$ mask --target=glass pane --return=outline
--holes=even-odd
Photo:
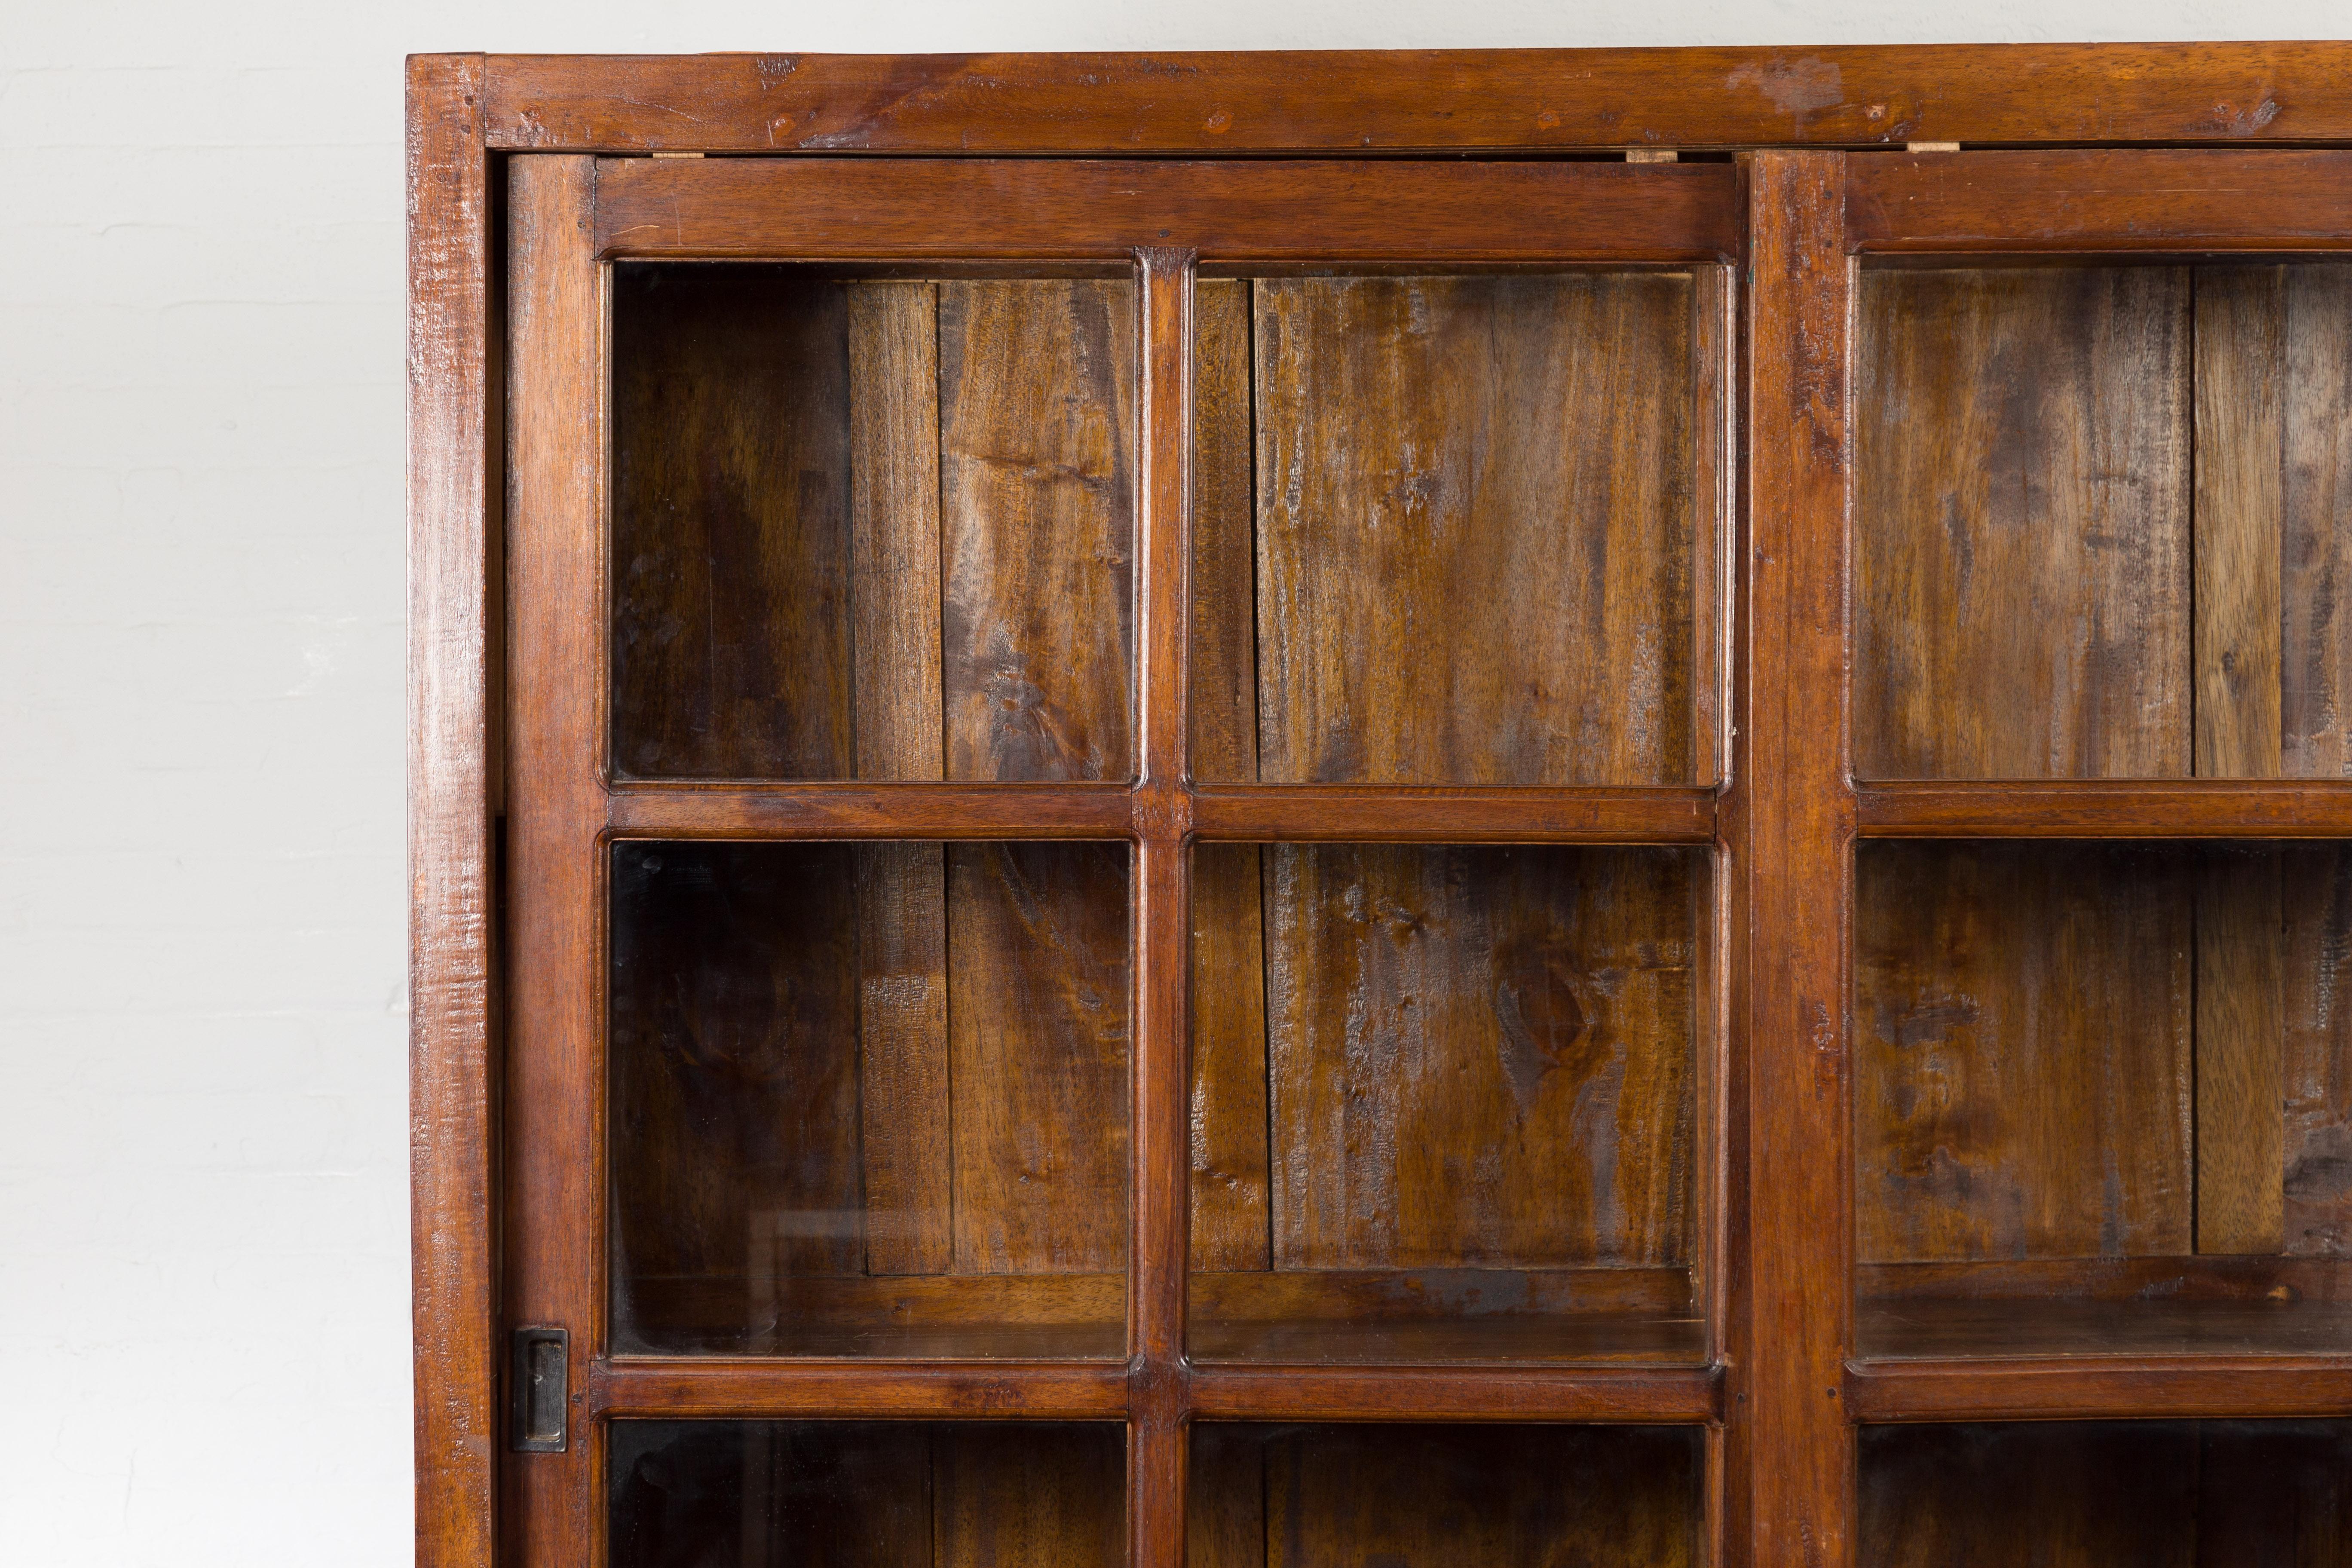
[[[1707,875],[1703,852],[1685,849],[1213,844],[1194,851],[1191,1351],[1197,1359],[1332,1362],[1522,1359],[1558,1362],[1702,1360],[1704,1335],[1694,1295],[1698,1042]]]
[[[1195,773],[1207,782],[1664,785],[1715,778],[1723,333],[1708,325],[1728,286],[1712,270],[1433,276],[1299,276],[1203,281],[1198,315],[1193,645]]]
[[[613,1340],[622,1352],[1120,1357],[1127,1248],[1129,973],[1127,847],[1097,843],[621,843],[612,857],[611,1103]]]
[[[1693,1427],[1263,1426],[1203,1423],[1192,1427],[1187,1533],[1189,1568],[1276,1568],[1279,1565],[1342,1564],[1379,1568],[1520,1568],[1528,1564],[1622,1564],[1642,1568],[1692,1568],[1703,1562],[1702,1433]]]
[[[1861,1431],[1858,1561],[1862,1568],[1908,1568],[1915,1564],[2073,1563],[2193,1568],[2205,1564],[2331,1564],[2344,1563],[2352,1512],[2352,1422],[2210,1421],[1869,1426]]]
[[[2352,559],[2352,267],[2310,263],[2278,266],[1943,267],[1865,268],[1861,290],[1857,418],[1855,764],[1865,778],[2343,776],[2352,770],[2352,617],[2337,613],[2338,587]]]
[[[1858,852],[1856,1156],[1861,1352],[1877,1356],[2314,1352],[2352,1349],[2352,1024],[2338,1003],[2352,972],[2352,846],[1872,842]]]
[[[1129,581],[1134,524],[1134,288],[1129,278],[875,279],[774,265],[623,264],[614,270],[613,357],[613,721],[615,770],[625,776],[992,781],[1132,777]]]
[[[614,1422],[609,1451],[612,1568],[977,1568],[1024,1563],[1110,1568],[1124,1560],[1124,1430],[1114,1424]]]

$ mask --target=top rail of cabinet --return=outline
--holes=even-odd
[[[1536,154],[1759,146],[1871,147],[1927,141],[1990,145],[2307,145],[2352,141],[2352,42],[1797,47],[902,55],[483,56],[482,134],[491,149],[548,152],[990,155],[1380,155],[1515,152]]]

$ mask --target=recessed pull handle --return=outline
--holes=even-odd
[[[562,1453],[568,1445],[568,1332],[561,1328],[520,1328],[514,1331],[511,1351],[512,1414],[509,1446],[517,1452]]]

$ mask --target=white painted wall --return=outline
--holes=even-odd
[[[1778,44],[2347,36],[2344,0],[1954,0],[1908,10],[1875,0],[1543,4],[1529,0],[1201,0],[1154,7],[1087,0],[702,5],[675,16],[644,0],[383,5],[0,0],[0,1560],[19,1568],[405,1563],[411,1555],[404,1072],[402,56],[422,48],[611,51]]]

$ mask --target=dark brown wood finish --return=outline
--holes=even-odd
[[[1857,839],[2352,839],[2336,583],[2345,513],[2347,286],[2326,253],[2352,249],[2352,45],[692,60],[425,57],[412,66],[419,1561],[605,1561],[604,1453],[616,1422],[1090,1420],[1126,1424],[1125,1557],[1158,1568],[1251,1550],[1205,1499],[1248,1487],[1197,1455],[1195,1421],[1507,1422],[1703,1426],[1706,1473],[1659,1521],[1713,1560],[1811,1568],[2064,1537],[2086,1561],[2148,1521],[2067,1521],[2114,1445],[2066,1433],[1972,1535],[1965,1488],[1938,1490],[1856,1423],[2340,1416],[2352,1410],[2352,1037],[2330,1005],[2352,950],[2352,864],[2331,847],[1884,846],[1906,870],[1863,894],[1864,1019],[1851,1016]],[[1685,1077],[1644,1098],[1690,1187],[1606,1205],[1590,1234],[1542,1206],[1452,1215],[1458,1236],[1343,1228],[1307,1284],[1274,1272],[1285,1184],[1340,1181],[1333,1160],[1278,1170],[1279,985],[1328,1006],[1337,973],[1302,964],[1269,891],[1286,867],[1411,858],[1413,845],[1713,847],[1691,968],[1678,972]],[[1321,300],[1376,338],[1417,300],[1433,321],[1517,321],[1511,302],[1609,289],[1678,301],[1618,345],[1633,361],[1692,322],[1673,365],[1533,363],[1543,322],[1504,334],[1494,378],[1437,399],[1474,423],[1483,397],[1641,405],[1644,455],[1597,423],[1618,520],[1675,511],[1681,552],[1664,577],[1604,587],[1594,668],[1511,693],[1433,760],[1406,731],[1363,768],[1269,679],[1282,561],[1258,559],[1283,439],[1314,443],[1307,399],[1284,405],[1281,331]],[[835,1050],[765,1083],[840,1135],[779,1163],[773,1149],[715,1146],[615,1203],[604,1156],[604,847],[613,841],[838,840],[828,895],[776,921],[803,931],[728,963],[806,1014],[787,1031]],[[1945,628],[1962,678],[1908,689],[1847,679],[1992,556],[1911,578],[1848,566],[1853,526],[1939,527],[1922,468],[1871,469],[1945,425],[2007,432],[2104,555],[2017,555],[2051,589]],[[934,1522],[889,1550],[978,1561],[1008,1498],[1039,1499],[1040,1530],[997,1537],[999,1555],[1118,1555],[1093,1458],[971,1429],[807,1451]],[[607,1215],[693,1276],[695,1235],[773,1232],[768,1265],[793,1273],[802,1354],[617,1356],[604,1324]],[[634,258],[821,263],[794,314],[638,323],[705,357],[655,396],[605,342],[610,263]],[[503,1458],[493,1448],[499,1332],[520,1322],[570,1329],[569,1449]],[[2259,1433],[2204,1439],[2204,1461],[2245,1483],[2198,1505],[2241,1543],[2278,1535],[2278,1509],[2340,1504],[2303,1449],[2265,1461]],[[613,572],[635,538],[704,562],[607,624],[604,366],[614,366]],[[787,1436],[740,1428],[721,1468],[742,1510],[797,1531]],[[2030,150],[1754,153],[1735,164],[1515,161],[1541,150],[2026,143]],[[1419,1302],[1505,1289],[1530,1310],[1572,1301],[1572,1334],[1517,1340],[1509,1314],[1468,1324],[1415,1319]],[[1035,892],[1029,862],[1125,861],[1108,925]],[[671,623],[755,629],[697,635],[730,668],[650,664],[607,684],[607,636],[652,647]],[[1664,726],[1630,738],[1606,700],[1667,636]],[[2054,994],[2011,959],[2079,948],[2073,992],[2021,1056],[1994,1044]],[[1499,588],[1474,570],[1508,552],[1492,495],[1460,513],[1506,542],[1472,548],[1448,610],[1486,616]],[[2042,670],[2009,630],[2091,616],[2088,663]],[[529,151],[506,169],[509,326],[493,342],[492,150]],[[1578,507],[1578,474],[1501,453],[1496,478]],[[1507,756],[1511,736],[1479,727],[1524,697],[1530,724],[1591,732]],[[2037,1183],[2113,1171],[2104,1207],[2037,1208]],[[1973,1064],[1953,1105],[1931,1101],[1908,1050]],[[1727,492],[1744,510],[1727,596],[1710,595]],[[1737,319],[1744,463],[1708,437],[1735,423],[1726,394]],[[630,1079],[636,1110],[684,1116],[678,1081]],[[674,1296],[679,1322],[741,1322],[696,1284]],[[1392,1544],[1414,1539],[1411,1478],[1384,1486]],[[1483,872],[1497,932],[1541,911]],[[628,423],[671,431],[723,460],[635,447]],[[2179,863],[2163,885],[2101,869],[2117,854]],[[1017,1131],[1066,1123],[1076,1138],[1043,1166]],[[1131,1005],[1114,1024],[1084,999],[1131,971]],[[1920,1091],[1853,1105],[1850,1072]],[[2100,1049],[2147,1070],[2074,1081]],[[1376,595],[1340,613],[1348,636],[1393,607]],[[1543,1143],[1548,1166],[1573,1169],[1582,1131]],[[1487,163],[1398,161],[1412,151],[1504,154]],[[1872,399],[1906,371],[1933,399]],[[503,893],[493,895],[495,812],[505,811]],[[2004,392],[1995,373],[2032,359],[2039,379]],[[1034,701],[1001,705],[1009,657]],[[873,1355],[876,1314],[892,1313],[896,1352]]]
[[[427,56],[410,60],[407,82],[408,246],[409,616],[410,1065],[416,1559],[419,1568],[487,1564],[494,1552],[499,1386],[495,1218],[497,936],[493,819],[497,711],[500,689],[493,632],[497,618],[499,389],[492,385],[490,198],[482,134],[484,73],[481,56]]]
[[[1984,143],[2284,142],[2352,140],[2352,45],[2326,42],[1732,48],[886,56],[491,57],[488,138],[497,149],[529,151],[1246,155],[1700,147],[1884,145],[1927,140]]]
[[[1578,163],[1402,163],[908,161],[608,159],[598,201],[597,243],[605,257],[1126,259],[1139,247],[1181,247],[1220,262],[1638,262],[1716,261],[1735,252],[1738,240],[1728,221],[1731,174],[1727,165]]]
[[[509,1325],[560,1324],[568,1328],[571,1384],[580,1388],[604,1345],[604,1006],[600,763],[604,750],[604,398],[599,384],[604,314],[600,271],[586,244],[594,193],[593,160],[551,156],[512,170],[509,219],[510,342],[508,407],[509,796],[505,919],[516,963],[511,979],[504,1107],[504,1309]],[[566,1451],[505,1467],[503,1532],[509,1560],[541,1568],[593,1561],[603,1536],[602,1428],[581,1422]]]
[[[1748,1474],[1730,1479],[1749,1493],[1735,1509],[1753,1535],[1729,1550],[1756,1563],[1842,1568],[1852,1563],[1853,1431],[1840,1399],[1851,1331],[1850,996],[1853,803],[1847,761],[1849,393],[1853,269],[1843,249],[1845,156],[1814,153],[1761,153],[1749,164],[1750,269],[1759,283],[1749,303],[1746,689],[1735,694],[1746,761],[1734,752],[1748,859],[1738,884],[1747,978],[1741,1032],[1748,1058],[1748,1226],[1740,1265],[1748,1321],[1735,1331],[1752,1361],[1733,1370],[1733,1399],[1747,1426]]]

